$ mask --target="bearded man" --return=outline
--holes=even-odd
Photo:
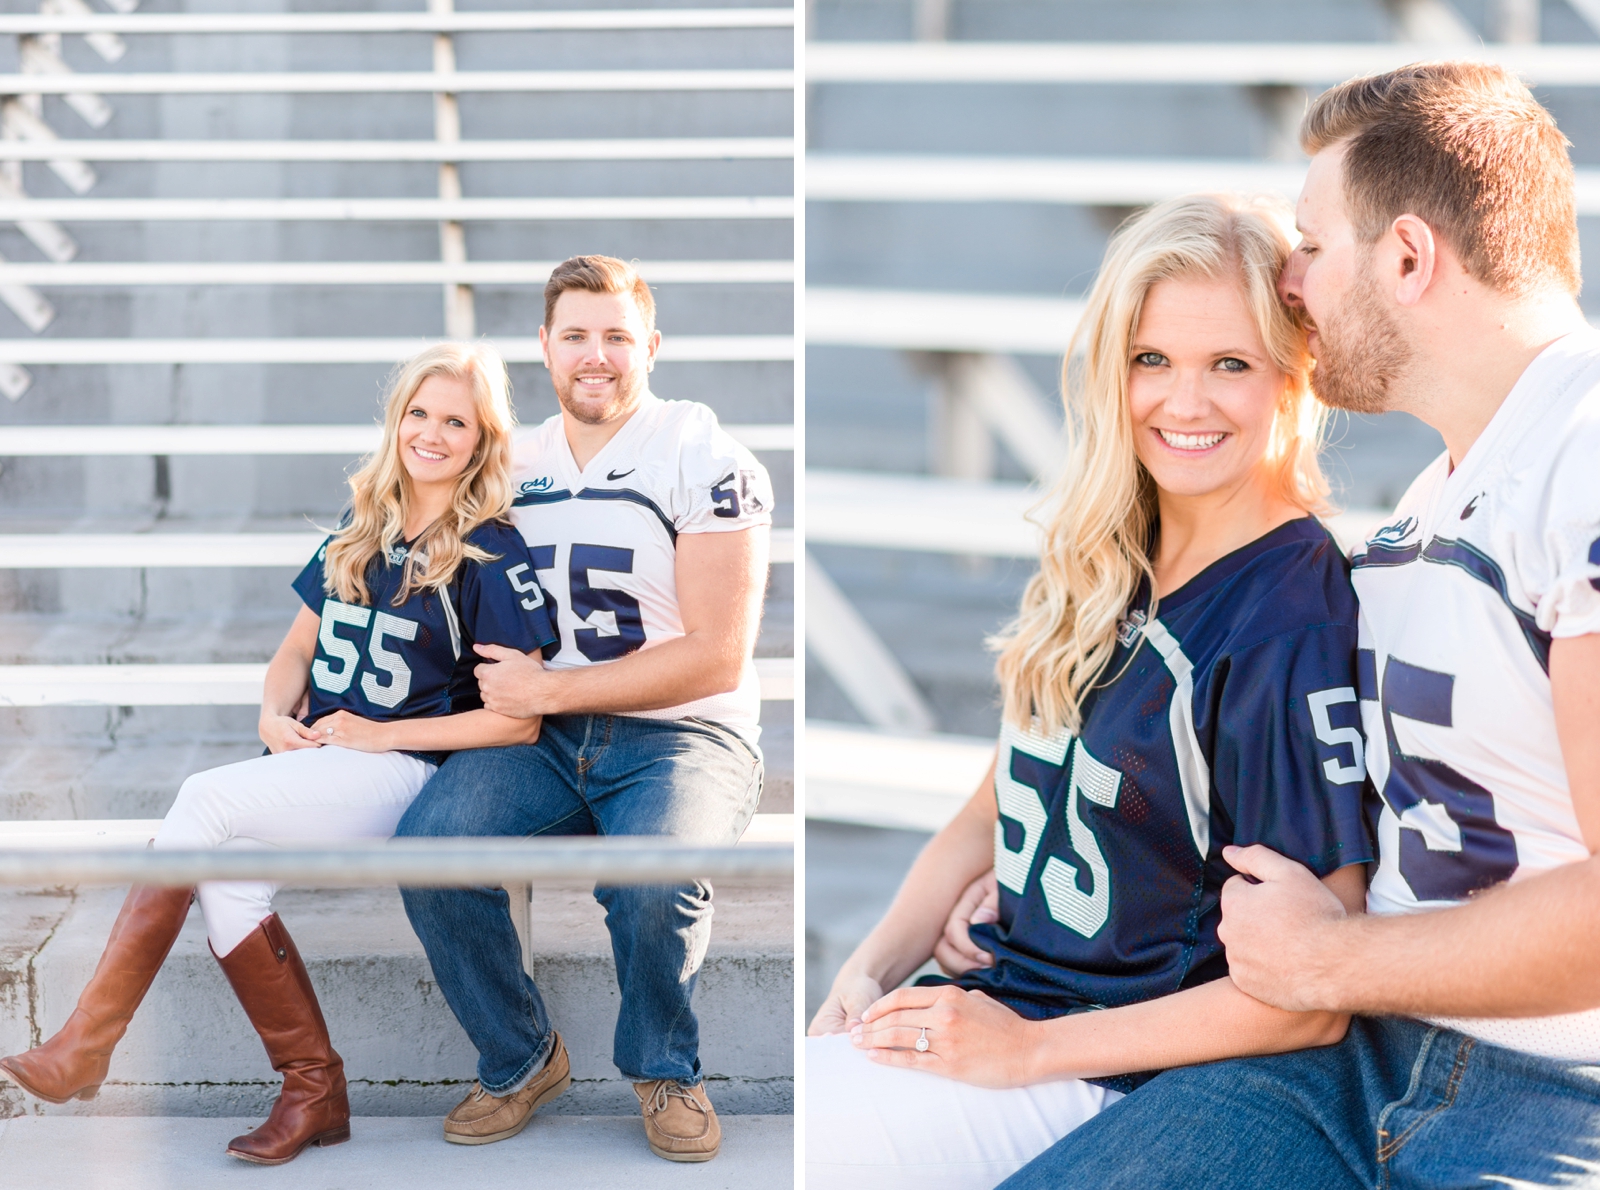
[[[508,649],[477,645],[483,705],[513,718],[544,717],[538,744],[457,752],[438,769],[400,823],[398,836],[664,835],[707,846],[735,843],[757,807],[764,777],[759,735],[760,687],[752,659],[765,588],[773,498],[767,473],[701,403],[659,400],[647,384],[661,342],[651,290],[628,263],[605,256],[579,256],[558,265],[546,286],[541,345],[561,410],[517,445],[514,514],[538,575],[519,576],[529,589],[542,585],[556,613],[560,642],[542,664]],[[568,1056],[523,961],[505,890],[495,888],[402,890],[407,911],[447,1001],[479,1052],[478,1083],[444,1121],[446,1141],[481,1145],[513,1136],[571,1083]],[[698,882],[677,886],[598,887],[594,896],[606,908],[621,997],[613,1061],[635,1085],[651,1149],[670,1161],[706,1161],[719,1151],[720,1127],[703,1086],[692,994],[710,935],[712,889]]]

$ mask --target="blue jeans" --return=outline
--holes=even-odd
[[[763,770],[760,752],[727,728],[699,720],[663,721],[602,714],[546,717],[538,744],[461,751],[450,756],[423,788],[397,827],[399,837],[602,835],[662,835],[711,846],[738,840],[760,800]],[[554,1041],[540,991],[526,973],[505,890],[480,887],[465,889],[401,889],[407,913],[450,1007],[479,1052],[478,1079],[488,1094],[505,1095],[520,1088],[542,1067]],[[688,1086],[699,1082],[698,1027],[690,1002],[710,934],[712,888],[706,881],[676,886],[597,887],[593,894],[606,910],[621,997],[614,1041],[614,1063],[632,1081],[674,1079]]]
[[[1199,1186],[1249,1190],[1439,1190],[1496,1185],[1600,1186],[1600,1067],[1548,1060],[1475,1040],[1457,1032],[1402,1018],[1355,1018],[1346,1039],[1337,1046],[1167,1071],[1078,1128],[1004,1183],[999,1190],[1190,1190]]]

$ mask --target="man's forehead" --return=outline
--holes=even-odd
[[[1327,232],[1343,212],[1342,171],[1343,144],[1323,149],[1312,158],[1296,206],[1296,227],[1304,234],[1309,235]]]
[[[630,294],[599,293],[583,290],[567,290],[558,297],[554,312],[554,322],[561,328],[632,329],[643,325],[643,319],[636,303]]]

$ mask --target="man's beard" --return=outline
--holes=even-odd
[[[1377,280],[1366,267],[1362,267],[1360,279],[1346,297],[1340,313],[1317,326],[1319,340],[1315,366],[1310,374],[1313,393],[1329,407],[1360,413],[1381,413],[1395,408],[1391,388],[1412,363],[1413,352],[1393,318],[1382,308]]]
[[[636,371],[629,376],[617,376],[617,387],[614,397],[606,404],[598,406],[592,401],[583,402],[575,374],[567,377],[564,383],[558,379],[554,386],[560,403],[564,410],[577,420],[587,424],[603,424],[631,410],[636,404],[645,384],[645,374]]]

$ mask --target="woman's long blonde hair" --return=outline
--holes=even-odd
[[[489,562],[494,556],[462,540],[480,525],[507,517],[512,501],[511,464],[512,433],[515,421],[506,366],[496,351],[484,343],[435,345],[397,366],[388,383],[381,444],[350,479],[352,498],[349,520],[333,533],[324,561],[325,590],[347,604],[368,604],[371,597],[366,578],[369,566],[400,544],[411,501],[411,481],[400,457],[398,431],[408,405],[426,379],[438,375],[465,381],[471,392],[480,435],[471,461],[456,481],[447,510],[421,533],[405,560],[401,586],[393,602],[398,606],[416,590],[445,588],[464,559]]]
[[[1280,199],[1258,196],[1196,195],[1169,200],[1131,218],[1115,232],[1062,368],[1068,446],[1066,463],[1048,495],[1030,515],[1044,530],[1040,569],[1025,589],[1018,615],[993,641],[1006,721],[1047,734],[1080,728],[1083,702],[1115,653],[1118,627],[1143,577],[1151,580],[1150,618],[1156,614],[1150,549],[1157,520],[1156,484],[1135,453],[1128,384],[1131,348],[1147,293],[1159,281],[1179,277],[1238,278],[1266,351],[1287,378],[1265,455],[1285,500],[1311,514],[1327,512],[1328,486],[1317,462],[1326,412],[1311,394],[1304,330],[1278,297],[1275,284],[1291,249],[1292,213]]]

